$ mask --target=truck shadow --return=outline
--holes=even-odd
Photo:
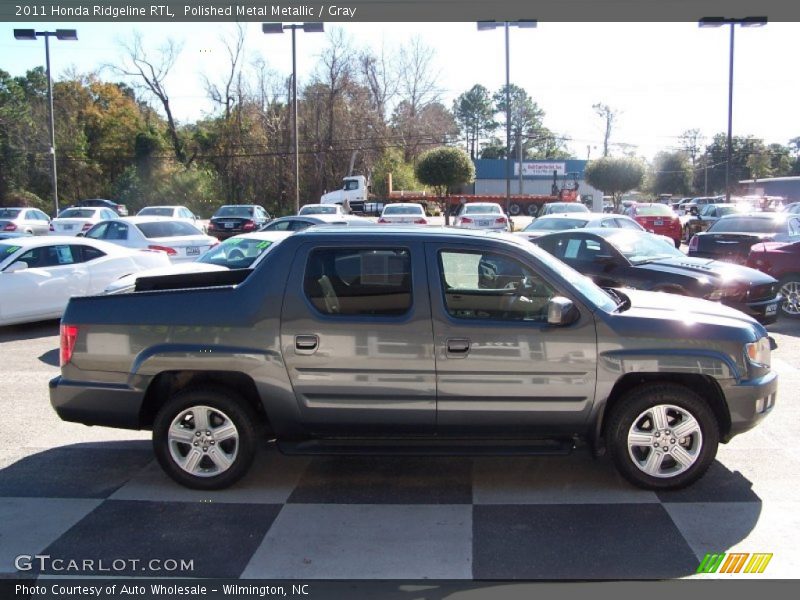
[[[411,564],[420,564],[418,576],[434,579],[534,580],[663,579],[693,575],[705,553],[725,552],[749,536],[762,513],[762,501],[747,478],[716,460],[705,477],[688,489],[667,493],[638,490],[619,478],[608,459],[593,460],[584,452],[562,457],[465,457],[284,456],[271,444],[261,449],[249,474],[233,487],[213,493],[186,489],[169,480],[154,462],[150,441],[78,443],[28,455],[0,470],[0,537],[27,548],[25,518],[38,537],[48,526],[54,531],[51,540],[39,540],[36,549],[74,559],[90,557],[149,558],[155,548],[166,555],[196,559],[192,577],[240,577],[247,568],[246,577],[296,578],[301,571],[304,579],[358,578],[362,568],[368,579],[408,578]],[[475,588],[434,582],[416,595],[403,586],[381,591],[386,598],[443,598],[454,591]],[[204,528],[183,527],[181,518],[216,521],[230,535],[218,535],[209,556],[203,555]],[[263,573],[252,568],[254,552],[283,558]],[[447,569],[454,556],[465,556],[466,565],[451,573]],[[385,556],[417,557],[397,563],[386,562]],[[75,505],[84,501],[86,514],[75,516]],[[58,499],[65,499],[63,518]],[[658,539],[658,552],[653,551],[653,539]],[[384,552],[370,552],[378,544]]]
[[[39,339],[53,336],[58,337],[60,320],[49,320],[39,322],[14,325],[0,326],[0,343],[15,341]]]

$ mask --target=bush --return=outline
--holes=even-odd
[[[54,211],[54,206],[50,199],[45,200],[33,193],[26,190],[13,190],[6,194],[6,196],[0,201],[0,205],[10,207],[25,207],[36,208],[50,214]]]
[[[424,184],[436,188],[438,195],[445,195],[452,187],[472,182],[475,177],[475,170],[474,165],[468,154],[460,148],[448,147],[441,147],[427,151],[419,158],[415,171],[417,179]]]

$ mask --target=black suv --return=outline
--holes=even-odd
[[[208,234],[216,237],[221,240],[243,233],[258,231],[261,227],[272,220],[268,212],[262,207],[258,205],[224,205],[219,208],[210,219],[207,229]]]
[[[115,212],[121,217],[128,216],[129,213],[127,208],[124,204],[120,204],[111,200],[95,198],[97,199],[87,199],[79,201],[75,206],[84,207],[90,207],[107,208]]]

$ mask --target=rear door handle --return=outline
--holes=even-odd
[[[470,341],[465,338],[449,338],[446,342],[447,355],[456,358],[463,358],[468,354],[470,347]]]
[[[318,336],[311,334],[295,335],[295,345],[296,353],[301,354],[312,354],[318,348],[319,342]]]

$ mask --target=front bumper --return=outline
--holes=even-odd
[[[730,413],[731,425],[730,430],[721,441],[726,442],[736,435],[753,428],[774,408],[777,394],[778,380],[777,372],[771,371],[764,376],[754,379],[723,385],[723,390]]]
[[[739,310],[752,317],[763,324],[770,324],[776,322],[778,317],[778,311],[779,305],[783,298],[779,293],[774,298],[745,303],[741,302],[732,302],[728,305]]]
[[[86,424],[128,429],[140,429],[140,414],[145,392],[130,388],[125,385],[95,384],[65,380],[61,375],[49,381],[50,400],[53,408],[62,420]]]

